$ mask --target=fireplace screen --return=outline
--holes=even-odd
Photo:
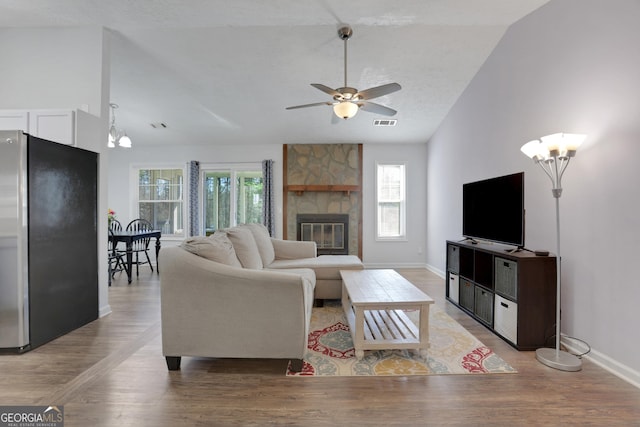
[[[298,240],[307,241],[315,241],[317,246],[318,254],[348,254],[348,215],[338,214],[300,214],[297,219],[298,225]]]
[[[344,224],[328,223],[301,223],[301,236],[303,241],[315,241],[317,245],[318,249],[344,249]]]

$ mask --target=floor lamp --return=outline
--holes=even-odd
[[[561,318],[561,263],[560,240],[560,215],[559,200],[562,193],[561,180],[571,158],[575,156],[577,150],[587,135],[558,133],[543,137],[539,140],[530,141],[521,147],[521,151],[539,165],[552,181],[552,193],[556,203],[556,244],[557,248],[556,255],[556,288],[557,292],[556,305],[556,342],[555,349],[549,348],[541,348],[536,350],[536,357],[538,361],[552,368],[564,371],[581,371],[581,360],[573,354],[560,350],[560,344],[561,330],[560,326]]]

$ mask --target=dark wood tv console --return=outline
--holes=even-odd
[[[552,346],[555,341],[556,293],[556,259],[554,255],[540,256],[525,250],[512,252],[509,247],[497,244],[447,241],[446,272],[447,289],[446,294],[447,299],[479,321],[518,350],[534,350],[541,347]]]

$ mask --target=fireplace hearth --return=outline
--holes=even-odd
[[[297,240],[302,241],[316,241],[318,255],[344,255],[349,254],[348,242],[349,218],[349,214],[298,214],[296,218]]]

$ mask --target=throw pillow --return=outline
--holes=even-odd
[[[275,253],[271,238],[267,229],[263,224],[255,223],[242,224],[242,226],[248,228],[251,232],[257,245],[262,261],[264,267],[269,266],[275,259]]]
[[[255,240],[250,230],[244,227],[235,227],[225,230],[233,245],[237,257],[244,268],[253,269],[262,269],[263,265],[261,257]]]
[[[238,267],[242,266],[235,253],[232,243],[224,232],[216,232],[209,237],[201,236],[196,236],[187,238],[181,243],[180,247],[194,254],[210,260],[231,266]]]

